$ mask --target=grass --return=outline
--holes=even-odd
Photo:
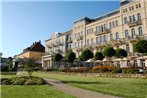
[[[35,85],[36,86],[29,86],[31,85],[27,86],[21,86],[15,85],[7,86],[9,85],[4,85],[2,86],[1,87],[2,91],[1,92],[1,98],[76,98],[74,97],[73,97],[67,94],[62,93],[64,92],[59,91],[52,87],[48,85],[43,85],[39,86]]]
[[[63,74],[56,72],[58,73],[46,72],[36,72],[32,74],[35,76],[46,78],[51,78],[60,80],[65,83],[67,84],[81,88],[90,90],[98,92],[112,95],[119,96],[126,98],[147,98],[147,79],[139,79],[121,78],[111,78],[93,77],[75,76],[67,75]],[[2,78],[8,77],[7,78],[16,76],[14,75],[9,76],[7,75],[2,75]],[[52,97],[55,98],[59,98],[57,97]],[[5,97],[3,98],[8,98],[6,97]],[[67,98],[71,98],[69,97],[68,97]],[[25,73],[24,75],[26,75]],[[51,98],[50,96],[49,98]],[[61,96],[60,98],[62,98]],[[63,97],[65,98],[67,97]]]
[[[57,73],[46,73],[40,72],[42,73],[34,73],[35,76],[50,78],[58,79],[67,84],[81,88],[87,89],[90,90],[107,94],[119,96],[127,98],[147,98],[147,79],[137,79],[121,78],[102,78],[92,77],[76,76],[64,75]]]
[[[49,85],[20,85],[22,86],[16,85],[0,85],[1,87],[1,96],[0,98],[77,98],[68,94],[66,94],[60,91]],[[16,77],[16,75],[0,75],[2,79],[3,78],[9,78]],[[26,76],[27,76],[27,74],[23,75]]]

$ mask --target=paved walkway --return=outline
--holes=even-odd
[[[103,94],[96,92],[83,89],[71,86],[63,83],[57,80],[53,79],[46,79],[45,77],[45,79],[47,83],[52,85],[59,90],[60,90],[65,93],[67,93],[71,95],[76,96],[78,98],[119,98],[121,97],[117,97],[109,95]]]

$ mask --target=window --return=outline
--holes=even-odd
[[[127,38],[129,35],[128,30],[125,30],[125,37]]]
[[[113,20],[112,24],[114,28],[115,26],[115,22]]]
[[[96,26],[96,32],[100,31],[99,30],[98,26]]]
[[[116,22],[116,26],[118,26],[118,21],[116,19],[115,24]]]
[[[98,43],[100,43],[99,38],[98,36],[96,39],[96,43],[100,44]]]
[[[130,6],[129,8],[130,12],[132,10]]]
[[[127,17],[124,17],[124,24],[128,23],[127,22]]]
[[[100,44],[104,43],[103,42],[103,38],[104,37],[100,36]]]
[[[137,15],[137,19],[140,20],[141,20],[141,14],[139,12]]]
[[[134,10],[134,6],[132,6],[132,10]]]
[[[132,16],[133,22],[136,21],[135,16],[135,15]]]
[[[89,45],[89,39],[87,39],[87,45]]]
[[[110,34],[110,41],[113,40],[113,34]]]
[[[83,41],[81,41],[81,46],[83,46]]]
[[[138,4],[138,7],[141,8],[141,4]]]
[[[138,9],[138,5],[136,5],[136,9]]]
[[[101,32],[105,31],[104,30],[103,26],[101,24]]]
[[[91,44],[93,44],[93,38],[91,38]]]
[[[143,33],[142,27],[139,27],[138,29],[139,35],[142,35]]]
[[[106,35],[103,36],[104,42],[106,42]]]
[[[132,36],[130,37],[134,38],[136,36],[135,31],[135,29],[132,29],[131,32],[132,32]]]
[[[111,21],[109,24],[109,28],[113,27],[111,25]]]
[[[83,36],[83,31],[81,31],[81,36]]]
[[[129,16],[129,19],[131,23],[133,22],[132,17],[133,16]]]
[[[116,32],[116,40],[120,39],[119,38],[118,32]]]

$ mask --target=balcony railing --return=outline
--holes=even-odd
[[[132,22],[128,22],[128,26],[130,27],[139,26],[137,25],[142,25],[142,21],[140,20],[139,20]]]
[[[68,43],[72,43],[72,40],[70,39],[67,40]]]
[[[96,36],[104,34],[111,33],[111,29],[107,29],[109,28],[105,29],[104,31],[95,31],[94,33]]]
[[[78,40],[82,40],[83,38],[83,36],[77,36],[76,38],[77,42]]]
[[[122,40],[120,39],[116,39],[111,41],[113,45],[114,46],[121,45],[122,44]]]
[[[60,46],[64,46],[64,43],[62,42],[58,42],[59,47]]]

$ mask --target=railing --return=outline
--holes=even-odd
[[[95,31],[94,33],[96,36],[104,34],[111,33],[111,29],[108,28],[103,31]]]
[[[77,42],[78,40],[82,40],[83,38],[83,36],[77,36],[76,38]]]
[[[72,40],[70,39],[67,40],[68,43],[72,43]]]
[[[129,27],[134,27],[135,26],[142,25],[142,21],[140,20],[136,20],[138,21],[130,22],[127,23]]]

